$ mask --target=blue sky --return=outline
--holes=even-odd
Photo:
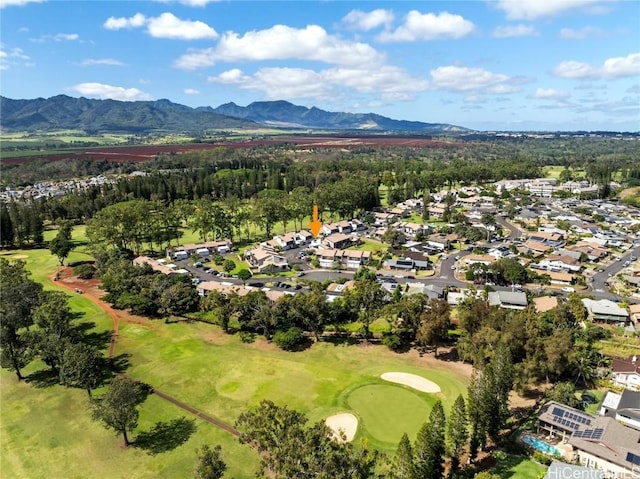
[[[163,98],[191,106],[215,106],[232,101],[240,105],[263,100],[286,100],[331,111],[372,112],[397,119],[448,123],[484,130],[640,130],[640,0],[533,0],[415,1],[212,1],[208,0],[114,1],[0,0],[0,93],[16,100],[67,94],[76,97],[150,100]]]

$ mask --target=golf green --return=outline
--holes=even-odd
[[[411,391],[401,386],[372,384],[363,386],[352,391],[347,398],[347,402],[350,408],[357,413],[361,422],[360,426],[365,429],[373,439],[382,443],[391,443],[396,445],[405,431],[413,439],[422,425],[427,419],[432,406],[436,400],[425,394]]]

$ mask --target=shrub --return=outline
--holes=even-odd
[[[385,345],[390,349],[394,351],[397,351],[403,347],[404,343],[403,339],[397,334],[389,332],[383,333],[383,335],[381,342]]]
[[[277,331],[273,337],[273,342],[278,345],[281,349],[285,350],[289,350],[302,342],[304,338],[303,329],[296,327],[292,327],[285,331]]]
[[[94,277],[96,271],[94,266],[91,264],[84,263],[86,264],[81,264],[73,268],[73,274],[81,279],[90,279]]]
[[[256,334],[248,331],[240,331],[239,333],[239,337],[242,343],[251,343],[255,342]]]
[[[212,257],[212,262],[213,260],[214,264],[219,266],[223,264],[225,260],[224,259],[220,254],[216,254]]]
[[[550,457],[541,452],[537,451],[536,450],[533,454],[533,460],[541,464],[548,466],[550,465],[553,459]]]

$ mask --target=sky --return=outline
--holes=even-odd
[[[218,106],[229,101],[244,106],[254,101],[285,100],[303,106],[354,113],[372,112],[395,119],[452,124],[485,131],[573,131],[577,130],[640,131],[640,1],[634,0],[347,1],[193,0],[124,1],[0,0],[0,95],[14,99],[46,98],[57,95],[126,101],[166,99],[189,106]]]

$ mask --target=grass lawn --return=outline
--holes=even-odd
[[[398,385],[382,384],[370,384],[355,389],[348,393],[345,401],[350,410],[356,411],[360,421],[359,426],[362,435],[369,434],[371,445],[383,448],[394,449],[405,431],[411,438],[415,438],[422,424],[417,418],[427,419],[432,406],[436,401],[435,396],[414,391],[409,388]],[[411,410],[411,414],[406,413]]]
[[[420,365],[418,357],[393,353],[383,346],[348,346],[324,342],[313,345],[310,349],[298,353],[284,352],[260,338],[253,344],[242,344],[238,337],[225,335],[215,326],[199,323],[193,324],[151,322],[147,325],[121,324],[117,353],[129,352],[132,366],[128,372],[132,377],[143,380],[208,413],[231,423],[249,406],[255,406],[264,398],[306,412],[311,420],[321,420],[332,414],[352,407],[344,391],[382,381],[377,379],[383,372],[400,371],[418,374],[439,384],[442,390],[439,396],[448,410],[458,394],[465,392],[466,378],[454,374],[445,363],[428,369]],[[395,449],[395,444],[379,442],[368,430],[380,430],[383,426],[370,417],[368,426],[364,428],[361,436],[390,452]],[[414,423],[413,433],[428,417],[405,406],[399,413],[405,416],[405,423]]]
[[[499,460],[494,470],[490,471],[497,475],[502,479],[539,479],[547,468],[547,467],[540,464],[524,456],[507,456],[504,460]]]
[[[265,399],[305,412],[311,421],[320,421],[333,414],[350,410],[362,420],[357,437],[386,452],[393,453],[401,433],[406,431],[413,440],[436,398],[441,399],[447,412],[458,395],[466,392],[467,377],[445,362],[425,365],[416,353],[396,354],[381,346],[346,345],[340,342],[321,342],[302,352],[285,352],[261,338],[250,344],[243,344],[237,335],[224,335],[217,326],[201,323],[180,322],[169,324],[159,321],[144,320],[139,324],[121,322],[116,354],[127,354],[130,365],[127,374],[228,423],[234,423],[239,414]],[[171,450],[153,455],[139,448],[121,448],[121,439],[90,419],[85,392],[58,386],[38,387],[34,384],[18,383],[11,372],[2,370],[0,398],[2,429],[0,444],[3,477],[58,478],[111,477],[162,478],[185,477],[194,466],[196,446],[221,444],[229,470],[225,477],[246,478],[255,477],[259,458],[254,452],[238,443],[237,439],[210,425],[196,420],[197,431]],[[139,425],[132,438],[150,431],[154,424],[189,416],[183,411],[151,395],[142,406]],[[57,260],[46,250],[22,250],[2,253],[8,257],[24,257],[35,278],[51,289],[57,286],[47,278],[57,268]],[[418,374],[440,385],[442,392],[431,396],[381,381],[379,375],[390,370]],[[71,295],[72,309],[86,313],[83,320],[94,323],[96,333],[108,331],[112,325],[106,315],[81,295]],[[89,259],[86,254],[73,252],[71,261]],[[34,363],[24,371],[28,374],[43,366]]]
[[[390,247],[378,241],[369,239],[365,239],[362,244],[346,248],[350,250],[367,251],[374,253],[377,252],[385,251]]]
[[[123,448],[121,437],[91,419],[87,394],[81,390],[53,386],[42,388],[16,380],[12,373],[2,369],[0,376],[2,391],[0,409],[3,424],[0,445],[2,477],[38,479],[78,479],[91,477],[118,478],[165,478],[188,477],[196,462],[196,449],[205,444],[222,446],[224,459],[228,466],[227,477],[252,479],[258,469],[258,457],[249,447],[240,445],[235,437],[200,420],[195,420],[196,431],[188,437],[184,437],[185,442],[170,450],[154,454],[147,450],[136,447]],[[183,417],[194,419],[185,412],[151,394],[140,408],[139,428],[130,436],[134,439],[141,433],[149,432],[157,422],[165,423]],[[168,444],[167,439],[156,440],[157,445]],[[179,438],[174,435],[172,439],[179,444]]]

